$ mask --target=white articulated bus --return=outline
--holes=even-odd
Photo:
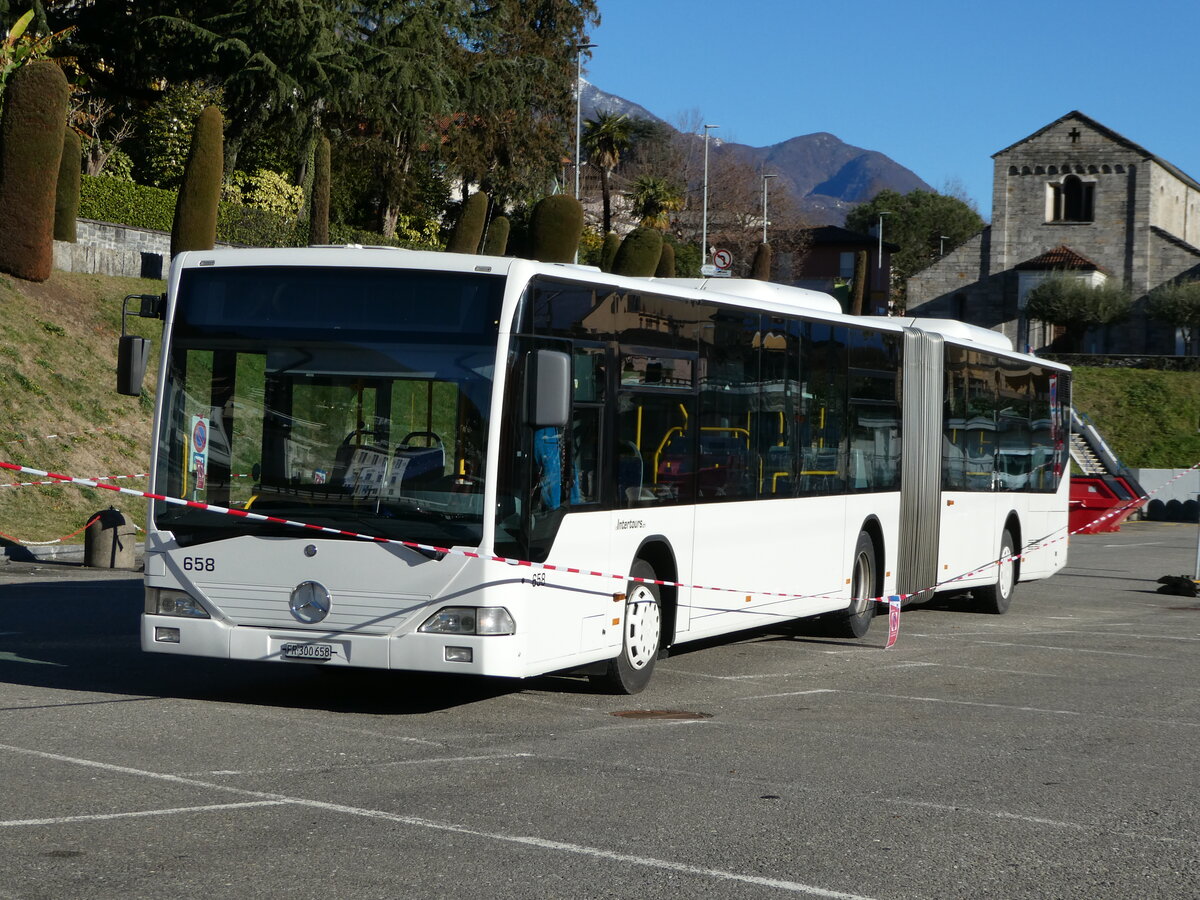
[[[238,659],[523,677],[581,670],[623,692],[642,690],[662,652],[682,643],[790,618],[825,616],[851,637],[865,634],[880,596],[970,590],[996,613],[1006,610],[1017,582],[1049,576],[1066,563],[1069,370],[1013,351],[997,333],[949,321],[847,316],[828,295],[759,282],[621,278],[583,267],[444,253],[349,247],[187,252],[173,262],[165,303],[145,298],[141,314],[165,318],[155,419],[151,492],[171,499],[153,501],[147,531],[142,645],[149,651]],[[123,339],[121,391],[139,391],[138,363]]]

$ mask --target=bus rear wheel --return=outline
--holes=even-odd
[[[984,611],[994,614],[1004,614],[1010,607],[1019,575],[1018,563],[1015,559],[1015,541],[1011,531],[1006,527],[1002,535],[997,568],[997,583],[973,591],[974,597]]]
[[[641,692],[650,681],[661,644],[662,634],[662,611],[659,585],[652,583],[658,578],[654,570],[645,560],[636,560],[631,569],[630,575],[645,581],[630,580],[627,586],[625,609],[622,622],[623,638],[621,652],[609,664],[603,673],[592,676],[592,682],[615,693],[632,694]]]
[[[877,559],[874,541],[869,533],[862,531],[858,536],[852,564],[851,583],[851,599],[846,610],[832,623],[832,630],[837,636],[859,638],[866,635],[876,611],[875,607]]]

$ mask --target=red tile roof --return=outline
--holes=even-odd
[[[1060,245],[1053,249],[1015,266],[1015,270],[1078,270],[1107,272],[1104,268],[1073,250],[1064,245]]]

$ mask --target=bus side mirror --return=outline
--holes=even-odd
[[[149,354],[150,340],[133,335],[121,335],[118,352],[117,390],[121,394],[131,396],[140,396]]]
[[[569,422],[572,396],[571,357],[565,352],[541,349],[529,353],[526,357],[526,384],[528,389],[526,407],[527,424],[535,428],[564,428]]]
[[[140,303],[137,315],[144,318],[161,318],[165,308],[165,295],[128,295],[123,299],[122,316],[122,330],[118,350],[117,390],[120,394],[130,396],[140,396],[149,357],[150,340],[126,333],[126,323],[129,301],[136,300]]]

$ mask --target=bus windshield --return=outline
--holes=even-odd
[[[481,541],[483,474],[503,277],[485,274],[334,267],[187,268],[182,274],[171,327],[157,450],[156,487],[158,493],[373,536],[441,545],[475,546]],[[155,508],[155,524],[185,545],[244,534],[297,536],[296,529],[159,501]]]

